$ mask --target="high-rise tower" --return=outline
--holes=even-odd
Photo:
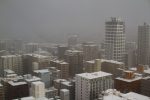
[[[143,25],[138,26],[138,64],[150,65],[150,60],[149,62],[150,58],[150,25],[146,24],[148,23],[143,23],[145,24]]]
[[[106,59],[120,61],[120,62],[124,62],[125,58],[125,21],[124,23],[121,19],[117,18],[111,18],[111,20],[110,21],[106,21],[105,24],[105,32],[106,30],[105,39],[105,51]]]

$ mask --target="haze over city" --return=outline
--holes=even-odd
[[[27,40],[47,42],[48,41],[56,43],[61,42],[65,42],[68,34],[76,33],[79,34],[82,41],[88,40],[89,41],[97,41],[98,43],[103,41],[104,39],[105,30],[105,26],[104,24],[107,19],[108,21],[110,17],[119,17],[124,21],[125,21],[126,26],[126,30],[127,40],[129,40],[136,41],[137,35],[137,25],[138,25],[144,22],[150,23],[150,12],[149,14],[150,6],[150,1],[148,0],[43,0],[45,1],[37,0],[1,0],[0,3],[0,38],[18,38]]]
[[[1,0],[0,3],[0,100],[150,100],[150,0]]]

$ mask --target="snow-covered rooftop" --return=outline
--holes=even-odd
[[[112,74],[100,71],[99,72],[89,73],[76,74],[76,76],[78,76],[88,79],[101,78],[99,77],[111,76]]]

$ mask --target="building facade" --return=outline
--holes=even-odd
[[[23,70],[22,57],[21,55],[7,55],[5,56],[1,56],[0,59],[0,73],[1,75],[0,76],[3,76],[4,72],[5,69],[9,69],[15,71],[15,73],[20,74],[18,75],[22,75],[23,74]]]
[[[84,63],[84,72],[92,73],[93,72],[101,71],[101,59],[94,59],[96,60],[86,61]]]
[[[60,96],[61,100],[70,100],[69,94],[69,90],[67,89],[61,89],[60,92]]]
[[[66,62],[70,63],[69,64],[69,73],[71,77],[74,77],[76,73],[77,74],[84,72],[83,71],[83,52],[82,51],[74,50],[67,50],[65,54],[66,57],[65,58]]]
[[[101,71],[102,71],[113,74],[113,78],[121,76],[119,71],[118,68],[120,69],[124,69],[125,67],[124,63],[112,60],[102,60],[101,67]]]
[[[119,62],[124,62],[125,58],[125,21],[124,23],[121,19],[117,18],[111,18],[111,20],[110,21],[106,21],[105,24],[105,53],[106,59],[110,60],[121,61]]]
[[[36,98],[46,97],[45,96],[45,86],[43,82],[37,81],[38,82],[33,82],[31,85],[32,92],[31,95]]]
[[[107,73],[100,71],[99,72],[89,73],[76,74],[75,81],[76,79],[75,88],[75,100],[93,100],[97,99],[102,92],[103,91],[104,91],[110,88],[113,88],[113,85],[112,74]]]
[[[84,60],[87,61],[91,60],[98,59],[98,55],[99,51],[98,45],[97,45],[93,43],[83,43],[83,48]]]
[[[56,67],[56,69],[60,70],[60,78],[65,79],[69,78],[69,63],[68,63],[64,61],[57,60],[53,60],[51,61],[50,62],[51,66]]]
[[[143,23],[145,24],[143,25],[138,26],[138,53],[137,51],[138,55],[138,64],[149,65],[150,65],[150,25],[147,24],[147,23]]]

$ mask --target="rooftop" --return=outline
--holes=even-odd
[[[150,97],[149,97],[142,95],[132,92],[130,92],[126,94],[121,93],[118,91],[112,89],[108,89],[108,90],[104,92],[104,95],[103,100],[150,100]]]
[[[129,99],[127,100],[150,100],[150,97],[149,97],[142,95],[132,92],[129,92],[129,93],[122,95],[127,98]]]
[[[62,89],[59,91],[68,92],[70,91],[67,89]]]
[[[49,56],[40,55],[40,54],[31,53],[29,54],[24,54],[26,55],[38,58],[48,58]]]
[[[49,73],[49,70],[47,69],[42,69],[40,70],[36,70],[33,72],[38,73]]]
[[[141,77],[136,77],[132,79],[127,79],[119,77],[115,79],[124,81],[128,82],[132,82],[135,81],[140,80],[143,78]]]
[[[118,64],[125,64],[123,62],[113,61],[115,60],[110,60],[102,59],[102,62],[108,62]]]
[[[72,86],[71,82],[67,81],[60,83],[67,86]]]
[[[83,53],[83,51],[75,50],[66,50],[65,54],[68,55],[73,55],[79,53]]]
[[[21,55],[17,55],[19,54],[15,55],[9,55],[1,56],[2,58],[13,57],[19,57],[17,56],[21,57]]]
[[[45,88],[45,92],[57,91],[59,89],[57,89],[53,87],[50,88],[46,89]]]
[[[65,79],[55,79],[57,80],[53,80],[58,83],[60,82],[64,82],[68,80]]]
[[[52,60],[53,62],[61,64],[69,64],[67,62],[60,60]]]
[[[15,72],[9,69],[5,69],[4,72],[6,72],[10,74],[15,74]]]
[[[24,97],[20,99],[22,100],[35,100],[35,98],[31,96],[29,97]]]
[[[44,83],[40,81],[35,81],[37,82],[32,82],[32,84],[37,85],[39,85],[44,84]]]
[[[27,83],[23,81],[21,82],[20,82],[16,81],[18,82],[10,81],[8,83],[13,86],[23,85],[27,84]]]
[[[36,81],[40,81],[41,79],[41,78],[34,76],[33,76],[29,78],[25,78],[25,81],[30,82]]]
[[[99,72],[89,73],[76,74],[76,76],[78,76],[88,79],[101,78],[99,77],[111,76],[112,74],[100,71]]]
[[[149,74],[150,74],[150,68],[146,70],[144,70],[144,73]]]

